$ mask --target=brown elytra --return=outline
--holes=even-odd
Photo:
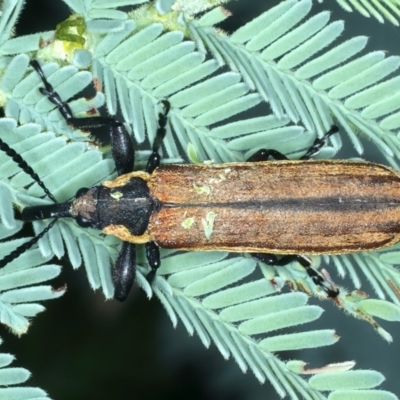
[[[400,174],[391,168],[373,163],[335,160],[314,161],[278,161],[247,163],[234,163],[214,165],[167,165],[159,167],[150,175],[143,172],[135,172],[124,175],[111,182],[103,182],[104,186],[111,188],[122,186],[134,176],[147,181],[151,196],[160,202],[160,208],[151,215],[147,230],[143,235],[134,236],[123,226],[110,226],[102,231],[134,243],[142,243],[152,240],[161,247],[191,250],[223,250],[233,252],[260,252],[282,254],[334,254],[373,250],[393,244],[400,241]]]

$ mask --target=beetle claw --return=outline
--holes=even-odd
[[[151,286],[154,281],[156,275],[156,271],[155,270],[151,270],[146,276],[146,278],[149,284],[150,284]]]

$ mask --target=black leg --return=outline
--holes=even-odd
[[[334,125],[331,128],[322,138],[316,138],[313,144],[306,153],[306,154],[299,159],[303,160],[307,160],[311,158],[314,155],[325,145],[328,138],[335,133],[339,131],[338,127]]]
[[[146,256],[151,270],[147,276],[148,281],[151,283],[154,279],[157,270],[160,266],[160,254],[159,247],[152,241],[145,243]]]
[[[269,149],[260,149],[249,158],[245,161],[250,162],[257,162],[268,161],[270,157],[276,160],[288,160],[288,158],[283,154],[275,150]]]
[[[55,92],[51,84],[47,80],[39,63],[37,60],[30,60],[30,64],[37,72],[41,78],[43,83],[45,87],[43,88],[39,88],[39,91],[44,95],[54,104],[58,107],[60,111],[63,116],[67,121],[73,117],[72,112],[69,106],[66,102],[63,102],[57,92]]]
[[[113,281],[115,289],[114,296],[117,300],[121,301],[125,300],[133,284],[135,278],[136,270],[136,253],[135,244],[128,242],[123,242],[120,252],[113,269]]]
[[[261,149],[254,154],[248,159],[245,161],[250,162],[258,162],[267,161],[271,158],[278,160],[288,160],[288,158],[283,154],[275,150],[269,149]],[[308,160],[314,155],[325,145],[328,138],[335,133],[339,131],[337,126],[332,126],[330,130],[321,138],[317,138],[309,149],[304,156],[301,157],[300,160]]]
[[[284,266],[294,261],[298,261],[304,268],[310,267],[311,263],[309,259],[303,256],[297,255],[285,255],[279,258],[275,254],[263,253],[250,253],[253,258],[264,263],[268,265],[277,266]]]
[[[164,108],[164,113],[159,113],[158,120],[158,127],[155,139],[153,144],[153,148],[146,167],[146,172],[151,174],[160,164],[161,157],[159,153],[160,148],[163,140],[166,134],[167,117],[170,110],[170,103],[166,100],[162,101]]]
[[[46,96],[52,103],[56,105],[62,115],[68,124],[75,128],[90,131],[103,128],[108,128],[111,140],[112,155],[119,175],[125,174],[133,171],[134,159],[134,148],[132,139],[122,123],[113,118],[101,117],[75,118],[68,104],[63,101],[46,78],[39,64],[36,60],[32,60],[31,65],[38,73],[45,87],[39,89],[42,94]],[[136,266],[135,245],[128,242],[123,242],[120,252],[113,269],[113,281],[115,288],[115,298],[121,301],[126,298],[135,278]],[[167,116],[170,109],[170,103],[164,99],[163,103],[164,111],[158,115],[158,126],[152,152],[147,163],[146,172],[152,173],[160,164],[160,159],[159,150],[166,133]],[[147,275],[150,282],[154,279],[156,272],[160,265],[160,256],[158,246],[153,242],[146,243],[146,255],[152,271]],[[8,151],[15,160],[20,163],[21,161]]]
[[[311,267],[311,263],[309,259],[303,256],[297,255],[285,255],[278,259],[276,255],[272,254],[262,253],[251,253],[252,257],[268,265],[277,266],[283,266],[289,264],[290,262],[297,261],[305,268],[308,275],[313,280],[314,284],[321,287],[326,293],[332,299],[336,298],[339,294],[339,290],[326,280],[324,276],[318,271]]]
[[[110,130],[111,144],[112,154],[116,167],[118,175],[121,175],[132,172],[134,167],[134,158],[135,154],[134,145],[131,137],[122,123],[115,121],[110,126]]]
[[[121,122],[113,118],[103,117],[74,118],[71,110],[68,104],[62,101],[60,97],[46,78],[37,60],[31,60],[31,65],[39,74],[45,87],[39,89],[42,94],[46,96],[52,103],[56,105],[68,124],[76,129],[89,130],[95,130],[101,128],[107,127],[109,131],[111,142],[112,155],[115,163],[118,175],[122,175],[133,171],[134,161],[134,147],[132,139],[125,127]]]
[[[67,120],[67,123],[74,128],[78,129],[91,131],[107,127],[111,141],[111,150],[118,175],[122,175],[133,171],[135,151],[133,141],[130,135],[123,124],[119,121],[115,119],[106,117],[91,117],[87,118],[71,118]]]
[[[251,255],[256,259],[268,265],[279,266],[283,266],[293,261],[298,261],[306,270],[311,279],[313,280],[314,284],[320,286],[327,294],[331,298],[335,298],[339,295],[339,290],[326,280],[322,274],[313,268],[312,269],[310,260],[303,256],[297,255],[285,255],[278,259],[276,255],[263,253],[252,253]],[[251,156],[247,161],[250,162],[256,162],[267,161],[271,158],[278,160],[287,160],[288,158],[283,154],[275,150],[269,149],[261,149]],[[330,136],[338,131],[338,126],[332,126],[330,130],[321,138],[317,138],[304,156],[299,159],[303,160],[307,160],[315,154],[325,145],[326,141]]]

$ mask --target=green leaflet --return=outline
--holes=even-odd
[[[398,27],[399,23],[397,19],[400,13],[400,9],[398,0],[390,0],[384,1],[380,0],[376,1],[370,0],[365,1],[353,0],[337,0],[338,4],[345,10],[349,12],[353,12],[353,8],[364,16],[368,17],[372,16],[382,23],[387,20]],[[320,3],[324,0],[318,0]]]
[[[309,382],[311,386],[320,390],[351,389],[364,389],[376,387],[383,382],[384,378],[381,374],[375,371],[365,371],[359,370],[357,371],[353,371],[339,372],[328,374],[317,375],[312,377]]]
[[[280,351],[287,351],[311,348],[315,348],[334,344],[338,341],[338,337],[333,330],[313,330],[315,331],[303,332],[274,336],[263,339],[260,343],[260,347],[264,350],[269,352]]]
[[[51,400],[41,388],[16,386],[25,382],[30,377],[31,373],[27,370],[23,368],[13,367],[8,367],[14,360],[14,356],[10,355],[11,354],[0,353],[0,397],[7,399],[15,399],[28,400],[34,398],[40,400]]]

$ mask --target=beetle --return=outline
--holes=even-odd
[[[108,126],[111,139],[112,154],[118,175],[114,181],[107,181],[98,186],[78,190],[73,200],[60,205],[25,161],[5,143],[0,140],[0,149],[8,154],[26,172],[37,181],[55,204],[27,207],[22,210],[22,220],[26,222],[54,218],[43,232],[11,253],[0,261],[0,268],[17,257],[40,239],[60,217],[74,218],[81,227],[93,227],[123,240],[120,252],[113,268],[113,278],[116,299],[122,300],[126,298],[135,278],[135,244],[144,243],[148,262],[151,269],[147,279],[152,280],[160,264],[159,247],[194,251],[199,250],[214,251],[247,252],[257,259],[270,265],[285,265],[294,260],[300,262],[314,282],[322,287],[328,297],[334,298],[340,293],[333,283],[311,267],[311,261],[301,254],[340,254],[378,249],[400,241],[400,173],[390,168],[375,163],[335,160],[309,160],[338,129],[335,125],[321,138],[317,138],[301,160],[288,160],[286,156],[275,150],[260,149],[245,162],[214,165],[160,165],[159,150],[166,132],[167,117],[171,104],[163,99],[164,112],[159,113],[155,140],[145,171],[134,171],[134,144],[123,124],[114,118],[100,117],[74,118],[68,104],[63,101],[47,80],[38,62],[32,59],[31,65],[38,72],[44,85],[39,91],[56,105],[68,124],[76,128],[89,129]]]

